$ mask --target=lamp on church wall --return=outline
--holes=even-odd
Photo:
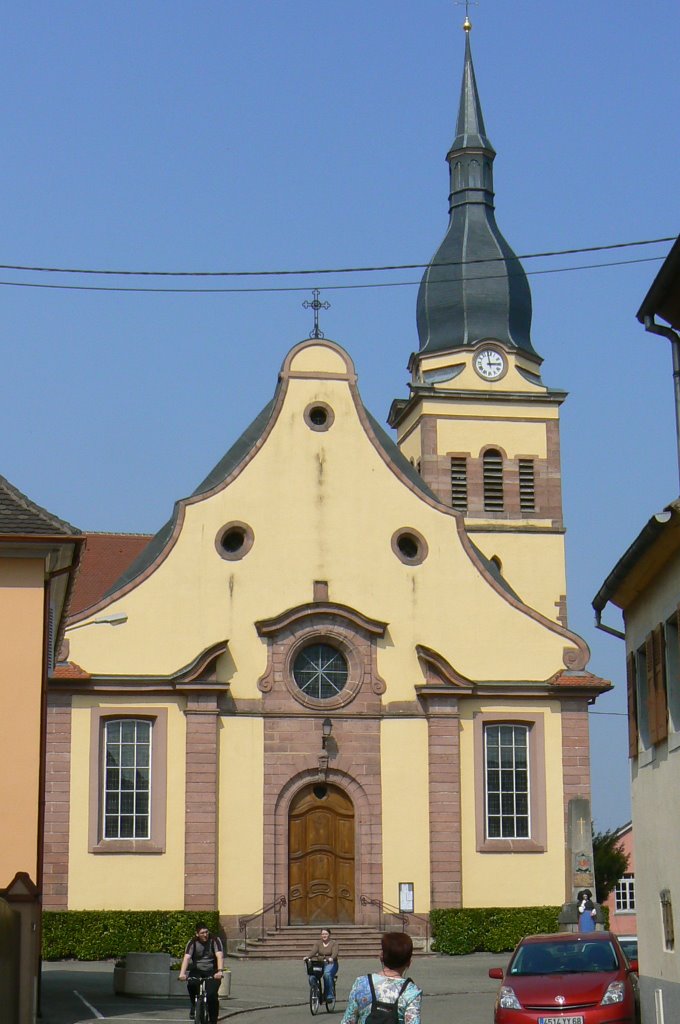
[[[325,779],[327,774],[329,760],[328,745],[332,732],[332,723],[331,719],[327,717],[322,721],[322,749],[318,756],[318,772],[319,778]]]

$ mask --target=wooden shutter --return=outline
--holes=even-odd
[[[627,660],[627,687],[628,709],[628,723],[629,757],[636,757],[638,753],[638,731],[637,708],[636,679],[636,669],[635,656],[634,652],[629,652]]]
[[[663,624],[659,624],[652,632],[652,642],[654,658],[653,668],[654,682],[654,742],[660,742],[668,737],[668,715],[665,646],[665,633]]]

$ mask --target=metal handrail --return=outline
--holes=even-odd
[[[360,902],[362,906],[371,905],[378,907],[380,915],[379,920],[380,931],[384,930],[384,920],[385,912],[390,916],[395,918],[402,923],[402,931],[405,931],[411,917],[425,923],[425,932],[426,950],[429,950],[430,924],[429,917],[411,912],[405,913],[395,907],[384,901],[361,895]]]
[[[244,932],[244,954],[248,955],[248,925],[259,918],[261,921],[261,931],[260,938],[264,941],[265,929],[265,915],[272,911],[274,912],[274,927],[275,931],[281,930],[281,909],[287,905],[286,897],[282,895],[276,898],[270,903],[254,914],[240,917],[238,921],[239,925],[239,931]]]

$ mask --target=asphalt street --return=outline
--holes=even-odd
[[[189,998],[136,998],[113,995],[113,962],[70,962],[44,963],[42,985],[42,1024],[95,1024],[99,1021],[113,1021],[119,1024],[148,1024],[152,1022],[188,1022]],[[476,954],[462,957],[431,956],[415,959],[408,973],[424,991],[422,1020],[427,1024],[491,1024],[494,999],[499,984],[488,978],[488,967],[506,965],[508,955]],[[245,1014],[244,1024],[300,1024],[310,1018],[307,979],[303,965],[294,961],[246,961],[230,959],[227,964],[232,973],[230,998],[221,1000],[220,1021]],[[356,976],[379,968],[377,959],[342,959],[337,989],[338,999],[333,1019],[339,1024],[350,986]],[[319,1024],[327,1017],[322,1009],[318,1017]]]

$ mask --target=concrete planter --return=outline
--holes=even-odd
[[[114,967],[114,993],[147,997],[187,997],[186,982],[180,981],[178,970],[170,969],[177,960],[168,954],[160,953],[145,953],[135,952],[126,954],[125,959]],[[220,998],[228,998],[230,994],[231,980],[231,972],[225,969],[219,992]]]

